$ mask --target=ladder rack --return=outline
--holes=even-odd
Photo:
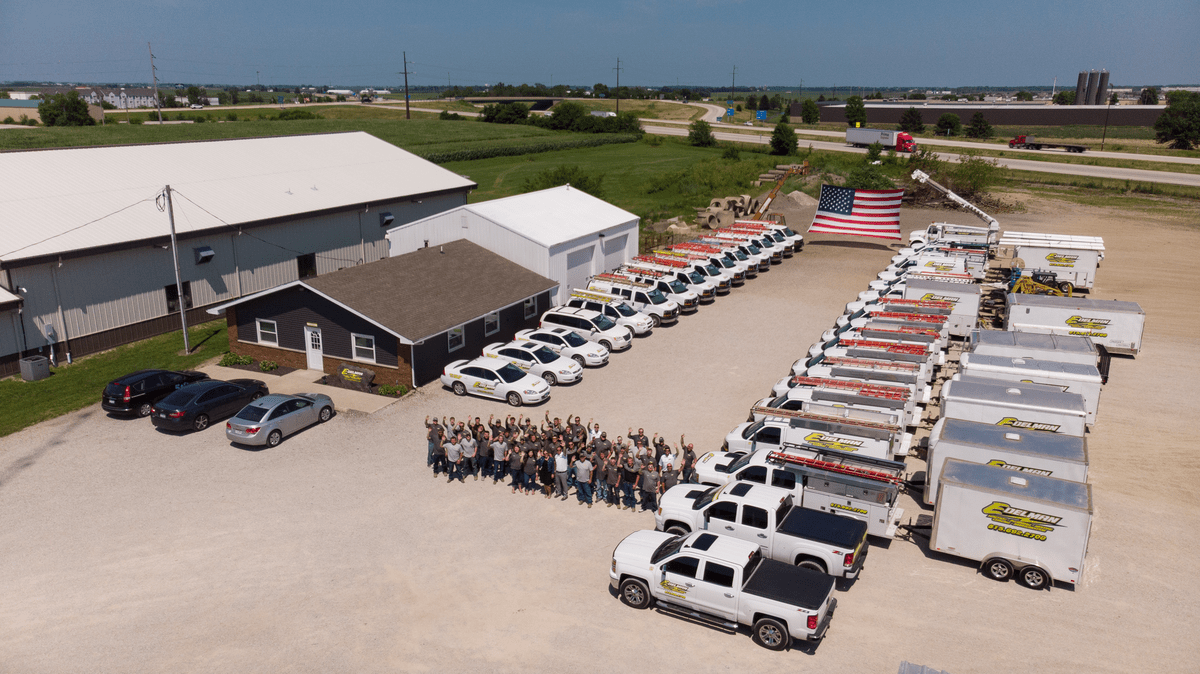
[[[837,416],[797,410],[788,410],[756,405],[751,410],[753,414],[761,414],[765,416],[799,420],[821,422],[881,431],[888,433],[903,433],[903,427],[896,425]]]
[[[881,297],[877,303],[881,305],[894,305],[934,309],[944,309],[950,311],[954,309],[954,303],[947,301],[919,300]]]
[[[768,460],[813,468],[867,479],[897,485],[903,481],[901,476],[887,473],[848,465],[843,463],[799,456],[779,451],[773,451],[768,454]]]
[[[909,280],[928,280],[952,283],[970,284],[974,284],[976,280],[968,274],[948,273],[926,271],[921,272],[913,272],[897,279],[901,278]]]
[[[651,284],[642,283],[631,279],[621,274],[609,273],[600,273],[593,278],[606,281],[637,288],[647,289],[652,287]]]
[[[635,264],[633,264],[623,267],[633,273],[656,279],[662,279],[667,273],[646,267],[639,266]]]
[[[878,349],[893,353],[902,353],[916,355],[930,355],[930,350],[923,344],[899,344],[891,342],[876,340],[846,339],[848,340],[840,340],[836,346],[844,346],[848,348],[857,348]]]
[[[672,244],[667,249],[676,250],[694,251],[703,253],[716,254],[721,252],[720,248],[718,247],[700,243],[686,242],[688,243]]]
[[[920,368],[920,364],[901,361],[887,361],[864,358],[834,356],[825,358],[822,364],[827,364],[831,366],[843,366],[865,368],[876,370],[888,370],[910,372],[917,373]]]
[[[639,255],[633,257],[632,261],[678,268],[688,267],[689,265],[685,262],[673,260],[662,259],[653,255]]]
[[[819,377],[797,376],[792,378],[792,382],[798,386],[809,386],[815,388],[822,388],[842,390],[852,392],[865,397],[895,400],[907,400],[913,396],[911,390],[905,387],[899,387],[863,382],[858,382]]]
[[[909,322],[916,322],[935,323],[942,324],[946,322],[947,316],[939,314],[917,314],[887,311],[869,313],[871,318],[884,318],[904,321]]]
[[[573,289],[570,294],[570,297],[574,298],[590,300],[606,303],[622,299],[620,297],[607,294],[596,291],[581,289]]]

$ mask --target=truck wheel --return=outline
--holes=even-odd
[[[666,529],[666,533],[678,536],[681,535],[686,535],[690,533],[689,529],[683,526],[679,525],[672,525]]]
[[[1049,583],[1049,575],[1041,569],[1035,566],[1024,567],[1019,573],[1018,578],[1019,582],[1027,587],[1036,590],[1041,590],[1047,587]]]
[[[455,395],[460,396],[465,396],[466,392],[465,385],[461,382],[455,381],[452,386],[452,389]]]
[[[802,557],[797,559],[796,566],[808,569],[822,573],[827,573],[827,570],[824,564],[819,560],[809,557]]]
[[[786,649],[790,642],[790,636],[782,623],[772,618],[762,618],[754,624],[752,637],[754,641],[761,646],[774,651],[780,651]]]
[[[631,607],[637,609],[644,609],[650,606],[651,596],[647,586],[643,581],[632,578],[626,578],[620,585],[620,597],[622,602]]]
[[[997,581],[1006,582],[1013,576],[1013,567],[1008,561],[1001,558],[993,558],[984,562],[983,569],[985,575]]]
[[[507,396],[507,401],[510,406],[517,407],[521,407],[522,401],[520,395],[516,392],[510,392]]]
[[[651,314],[652,329],[657,329],[661,324],[661,319],[657,315]]]

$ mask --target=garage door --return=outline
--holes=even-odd
[[[614,270],[627,262],[625,249],[627,244],[628,234],[618,236],[606,239],[603,246],[604,252],[604,271]]]
[[[592,274],[592,261],[594,248],[591,246],[573,251],[567,254],[567,282],[564,288],[560,288],[560,297],[565,297],[572,289],[585,288],[587,280]]]

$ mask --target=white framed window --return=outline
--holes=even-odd
[[[484,324],[484,330],[485,336],[489,336],[498,332],[500,328],[499,323],[499,312],[494,312],[487,315],[483,318]]]
[[[277,322],[263,319],[256,319],[257,331],[257,341],[261,343],[266,343],[278,345],[278,339]]]
[[[465,341],[464,326],[459,326],[448,330],[448,351],[452,352],[461,348],[465,345]]]
[[[529,319],[537,315],[537,300],[536,296],[524,300],[524,318]]]
[[[352,341],[353,359],[358,361],[375,362],[376,358],[375,349],[375,338],[369,335],[357,334],[351,333]]]

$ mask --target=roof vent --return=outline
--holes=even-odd
[[[1015,476],[1010,476],[1009,479],[1010,484],[1023,487],[1028,485],[1028,482],[1026,478]]]
[[[1027,362],[1022,358],[1014,358],[1012,362],[1016,365],[1023,365]]]
[[[1021,390],[1017,388],[1008,388],[1007,393],[1011,395],[1021,395]]]
[[[1019,441],[1021,436],[1017,433],[1008,432],[1004,434],[1005,439],[1011,441]]]

